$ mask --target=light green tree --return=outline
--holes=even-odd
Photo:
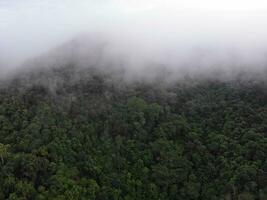
[[[11,145],[7,145],[0,143],[0,154],[1,164],[3,165],[5,161],[5,158],[8,157],[9,153],[8,150],[10,146]]]

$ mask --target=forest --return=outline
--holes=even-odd
[[[0,83],[0,199],[15,200],[212,200],[267,200],[267,80],[243,75],[233,79],[223,80],[214,78],[200,79],[188,76],[182,80],[171,83],[160,77],[153,81],[124,81],[119,72],[101,71],[91,68],[80,68],[71,65],[67,66],[26,71]]]

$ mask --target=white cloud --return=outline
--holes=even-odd
[[[82,32],[98,32],[107,35],[120,50],[142,55],[151,59],[166,57],[173,61],[178,55],[185,55],[193,49],[217,49],[217,52],[238,51],[240,57],[252,60],[263,58],[267,41],[266,35],[267,15],[267,2],[260,0],[204,0],[200,1],[190,0],[98,0],[11,0],[0,0],[0,56],[11,64],[18,64],[27,58],[37,55],[50,49]]]

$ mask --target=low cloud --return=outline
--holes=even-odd
[[[102,0],[98,1],[50,0],[27,0],[23,1],[15,0],[11,1],[3,0],[0,3],[0,67],[2,72],[15,69],[27,60],[43,54],[49,55],[49,51],[56,48],[75,37],[81,47],[85,45],[81,53],[85,54],[94,48],[90,41],[95,44],[105,44],[105,59],[121,59],[131,71],[141,70],[150,65],[160,65],[177,71],[181,70],[194,71],[200,70],[204,73],[209,69],[226,70],[235,68],[244,69],[252,69],[265,68],[266,64],[267,45],[267,28],[267,3],[260,1],[238,0],[234,2],[229,0],[223,1],[204,0],[197,4],[194,0],[176,2],[171,0],[161,1],[156,0],[138,1]],[[52,52],[61,51],[57,54],[66,53],[61,47]]]

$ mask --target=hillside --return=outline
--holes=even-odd
[[[82,200],[95,199],[100,200],[123,199],[127,200],[154,199],[197,199],[262,200],[267,199],[267,88],[266,79],[259,79],[255,76],[248,78],[236,78],[226,81],[215,79],[198,79],[187,77],[182,80],[169,83],[164,75],[150,81],[139,80],[126,82],[123,75],[125,71],[99,70],[95,68],[78,68],[70,64],[60,67],[26,71],[1,84],[0,93],[0,199],[19,200]]]

